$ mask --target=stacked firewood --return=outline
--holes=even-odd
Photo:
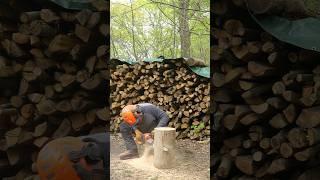
[[[0,110],[0,177],[7,177],[11,175],[11,179],[24,179],[36,172],[35,163],[38,152],[45,143],[53,139],[70,135],[84,135],[90,133],[105,131],[108,120],[108,111],[106,93],[107,78],[108,73],[107,66],[107,48],[105,44],[108,33],[107,17],[105,13],[108,5],[101,0],[94,5],[98,6],[97,11],[91,10],[72,11],[52,9],[35,9],[17,14],[11,14],[16,11],[1,11],[5,9],[19,7],[19,3],[15,4],[5,3],[0,3]]]
[[[123,64],[111,69],[111,82],[110,86],[111,90],[111,120],[110,131],[119,131],[119,126],[122,121],[120,117],[120,113],[123,107],[130,104],[145,103],[151,103],[160,107],[167,113],[170,119],[168,126],[173,127],[177,129],[177,138],[182,138],[201,139],[210,135],[210,126],[208,110],[210,98],[209,93],[209,79],[198,75],[191,71],[184,61],[173,60],[162,62],[142,62],[132,65]]]
[[[286,44],[277,40],[257,26],[245,10],[229,11],[238,8],[230,1],[215,1],[216,13],[213,31],[214,44],[212,48],[213,62],[213,80],[214,118],[212,123],[214,127],[213,162],[213,176],[219,179],[291,179],[296,180],[319,179],[320,160],[318,155],[320,151],[320,68],[320,53],[303,49]]]

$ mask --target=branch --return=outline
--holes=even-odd
[[[206,24],[208,23],[202,21],[199,19],[189,19],[191,20],[200,22],[203,26],[205,28],[210,31],[208,27],[206,26],[209,25],[210,27],[210,24]]]
[[[113,18],[118,16],[122,16],[128,13],[131,13],[131,9],[130,11],[127,11],[121,14],[113,16],[110,16],[110,18]],[[150,2],[148,3],[147,3],[132,9],[132,10],[136,10],[139,9],[144,6],[149,4],[153,4]]]
[[[155,0],[150,0],[151,2],[160,4],[169,6],[180,9],[184,9],[183,8],[170,4],[162,2],[154,1]],[[195,11],[208,13],[211,11],[207,10],[203,10],[191,9],[190,10],[189,8],[185,10]]]
[[[158,5],[157,6],[161,13],[165,16],[174,24],[176,24],[173,20],[168,17]]]
[[[129,7],[131,6],[121,3],[111,3],[111,5],[117,4],[120,5],[128,7]]]
[[[177,23],[173,21],[173,20],[169,18],[167,14],[166,15],[162,9],[161,9],[159,5],[157,5],[157,7],[164,16],[168,18],[166,19],[168,19],[174,24],[170,24],[173,26],[177,25]],[[204,22],[198,19],[192,19],[190,18],[185,20],[196,20],[203,24],[206,29],[208,29],[206,25],[205,26]],[[180,29],[179,26],[176,27],[179,33]]]
[[[204,36],[202,35],[210,36],[210,34],[203,33],[201,34],[197,33],[193,31],[190,31],[191,34],[194,34],[198,36]]]

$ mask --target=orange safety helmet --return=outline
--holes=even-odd
[[[128,123],[128,124],[132,126],[133,125],[136,123],[136,118],[132,112],[130,111],[124,111],[126,112],[122,112],[121,115],[124,121]]]
[[[72,151],[80,151],[85,144],[80,138],[74,137],[63,137],[65,138],[56,139],[52,141],[45,145],[38,155],[37,162],[37,169],[41,180],[77,180],[81,180],[76,171],[73,167],[73,162],[70,161],[68,154]],[[81,165],[86,169],[91,169],[86,164],[84,160],[80,160]]]

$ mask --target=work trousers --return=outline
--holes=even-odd
[[[133,135],[134,131],[132,127],[128,124],[124,122],[123,121],[120,125],[120,132],[122,135],[123,140],[124,138],[125,145],[127,150],[137,150],[137,146],[134,140]],[[157,123],[153,121],[146,122],[142,121],[142,123],[139,127],[139,130],[143,133],[150,133],[157,125]]]

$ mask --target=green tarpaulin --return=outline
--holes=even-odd
[[[189,66],[188,66],[193,72],[203,77],[210,78],[210,68],[208,67]],[[145,62],[159,62],[168,61],[166,62],[177,60],[177,61],[180,60],[184,61],[184,59],[183,58],[175,59],[168,59],[152,58],[148,58],[143,60]],[[124,64],[122,63],[130,64],[132,64],[131,65],[139,62],[132,60],[126,60],[112,59],[111,62],[112,60],[111,64]],[[116,62],[116,63],[114,62],[115,60]]]
[[[67,9],[78,10],[86,9],[95,10],[95,9],[91,4],[91,0],[48,0],[62,7]]]
[[[210,78],[210,68],[208,67],[189,67],[193,72],[201,76],[208,78]]]
[[[314,18],[307,18],[296,20],[289,20],[285,18],[276,16],[266,16],[268,15],[257,16],[257,17],[250,13],[252,18],[266,31],[278,39],[282,41],[305,49],[312,50],[320,52],[320,19]]]

